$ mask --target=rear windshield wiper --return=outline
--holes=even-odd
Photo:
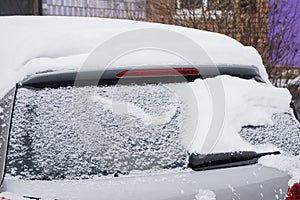
[[[269,152],[259,153],[252,151],[240,151],[236,152],[219,153],[207,154],[196,154],[194,153],[189,156],[189,162],[188,167],[196,171],[215,169],[231,167],[243,166],[245,165],[256,164],[259,158],[263,156],[280,154],[280,152],[279,151]]]

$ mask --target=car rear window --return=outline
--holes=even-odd
[[[185,115],[183,110],[184,102],[174,94],[173,89],[181,83],[176,84],[137,85],[109,86],[63,87],[55,89],[51,88],[39,89],[19,88],[17,95],[13,117],[9,148],[7,170],[7,176],[28,180],[57,180],[90,179],[107,175],[120,176],[136,171],[152,171],[171,168],[182,168],[186,166],[187,152],[181,142],[180,136],[182,127],[182,122]]]
[[[186,168],[188,154],[182,140],[191,119],[190,109],[196,109],[175,91],[185,90],[186,83],[131,85],[71,87],[37,89],[19,88],[17,93],[11,129],[6,177],[27,180],[67,180],[90,179],[106,176],[124,176],[135,173],[155,172],[171,168],[182,169]],[[240,132],[241,137],[254,145],[267,144],[273,144],[286,153],[300,155],[300,124],[288,113],[275,113],[272,118],[273,123],[261,126],[243,126]],[[6,100],[6,110],[2,111],[1,118],[9,121],[12,94]],[[8,126],[4,126],[0,129],[4,136],[8,131]]]
[[[242,138],[254,145],[271,144],[277,147],[285,153],[292,155],[300,155],[300,125],[294,117],[289,113],[275,113],[272,117],[272,124],[269,124],[261,126],[243,126],[240,132]]]
[[[13,102],[15,94],[15,89],[13,89],[7,93],[1,100],[0,98],[0,178],[2,179],[4,175],[5,163],[6,158],[5,156],[7,152],[7,144],[9,137],[9,133],[11,117],[11,113],[13,108]]]

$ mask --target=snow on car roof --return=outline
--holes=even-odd
[[[165,29],[179,33],[191,39],[201,46],[211,59],[213,63],[234,64],[253,65],[259,68],[262,78],[267,82],[267,75],[260,56],[254,48],[244,46],[235,40],[231,38],[221,34],[204,31],[176,26],[126,20],[91,18],[67,17],[27,17],[16,16],[12,17],[0,17],[0,25],[1,29],[0,38],[0,63],[1,69],[0,96],[4,95],[8,88],[28,75],[47,70],[58,70],[79,68],[85,61],[90,52],[102,43],[117,35],[128,31],[149,28]],[[123,61],[116,62],[114,66],[126,65],[173,64],[179,64],[183,61],[177,57],[166,53],[143,50],[127,56]],[[173,41],[177,43],[181,41]]]

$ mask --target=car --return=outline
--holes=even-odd
[[[2,177],[1,191],[14,193],[29,199],[161,199],[192,199],[203,196],[212,199],[275,199],[285,199],[288,188],[289,175],[279,170],[258,164],[258,159],[263,156],[280,154],[280,151],[259,153],[247,151],[212,153],[206,155],[187,152],[178,139],[178,122],[179,112],[171,113],[172,118],[165,121],[161,118],[148,129],[142,128],[144,123],[141,119],[147,120],[136,106],[153,109],[153,104],[159,108],[150,112],[161,114],[175,105],[170,92],[172,85],[185,84],[203,78],[200,72],[206,67],[196,66],[150,66],[146,68],[122,68],[113,70],[97,71],[64,71],[46,72],[33,75],[19,83],[11,94],[15,98],[9,98],[13,106],[11,127],[4,129],[2,145],[8,147],[1,152],[8,157],[1,157],[1,171]],[[257,81],[263,83],[258,70],[253,66],[227,66],[217,65],[221,75],[229,75],[244,79]],[[118,112],[120,101],[125,98],[131,98],[130,102],[136,102],[133,106],[127,106],[134,111],[125,118]],[[115,103],[115,115],[111,112]],[[113,100],[109,108],[108,99]],[[97,127],[91,123],[101,123]],[[99,80],[98,74],[103,74]],[[8,104],[9,100],[3,101]]]
[[[292,101],[291,105],[294,111],[294,114],[297,119],[300,120],[300,76],[294,78],[287,86],[290,91],[292,95]]]
[[[1,30],[0,79],[0,182],[0,198],[4,200],[31,199],[125,199],[197,199],[244,199],[299,199],[299,173],[300,125],[289,111],[290,95],[287,90],[272,87],[261,58],[254,48],[246,47],[225,35],[175,26],[125,20],[66,17],[2,17],[0,21]]]

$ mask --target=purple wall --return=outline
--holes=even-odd
[[[146,0],[43,0],[42,9],[43,7],[43,15],[69,16],[80,16],[99,17],[122,18],[128,18],[142,20],[146,20]]]
[[[282,65],[288,65],[294,67],[300,67],[300,0],[270,0],[269,26],[269,38],[275,42],[276,49],[272,52],[270,52],[270,60],[273,60],[275,65],[281,66]],[[283,35],[283,37],[280,36]]]

